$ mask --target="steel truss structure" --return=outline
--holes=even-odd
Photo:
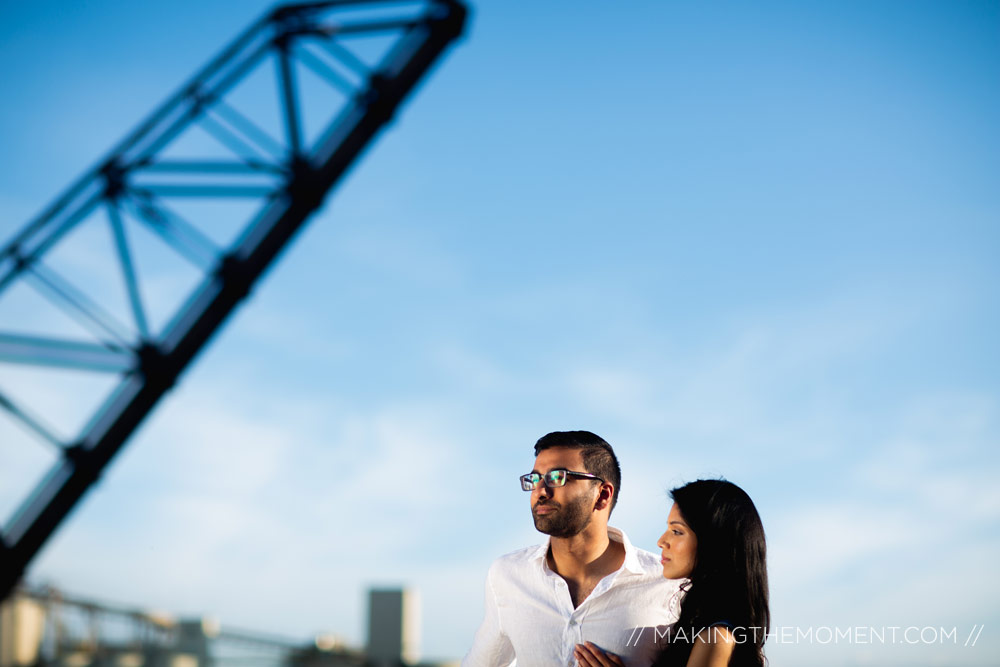
[[[10,615],[6,626],[0,627],[0,647],[5,640],[21,646],[21,661],[12,664],[55,665],[79,664],[88,665],[131,664],[159,666],[177,664],[179,656],[196,657],[198,664],[221,665],[270,664],[291,667],[328,667],[359,666],[368,664],[362,651],[347,648],[329,637],[321,650],[317,644],[254,630],[234,628],[210,618],[178,618],[173,615],[68,595],[54,588],[17,588],[3,604]],[[30,628],[18,637],[16,628],[21,625],[16,618],[22,615],[35,618],[23,625]]]
[[[0,299],[14,289],[39,294],[81,325],[71,336],[32,331],[32,315],[0,323],[0,361],[66,369],[112,377],[112,389],[86,424],[68,438],[56,432],[44,412],[25,406],[0,375],[0,412],[57,450],[55,463],[0,530],[0,600],[10,594],[28,564],[137,428],[311,215],[441,54],[463,31],[467,12],[460,0],[336,0],[279,6],[258,20],[89,171],[0,250]],[[160,325],[152,316],[136,240],[140,233],[195,270],[198,278]],[[115,306],[108,291],[95,291],[64,275],[60,247],[85,227],[98,227],[112,240],[99,265],[114,273],[120,292]],[[181,214],[183,201],[231,202],[242,217],[227,241],[218,242],[217,215]],[[304,94],[306,80],[329,101],[318,121]],[[259,109],[267,101],[276,109],[274,126],[262,121]],[[272,90],[262,100],[259,84],[264,76]]]

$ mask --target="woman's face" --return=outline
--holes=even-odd
[[[661,563],[663,567],[663,576],[668,579],[677,579],[690,577],[696,564],[697,544],[697,537],[687,524],[675,503],[669,512],[667,529],[657,542],[662,551]]]

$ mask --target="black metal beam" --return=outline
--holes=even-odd
[[[96,340],[86,341],[0,333],[0,358],[15,362],[70,366],[122,373],[120,383],[63,455],[0,532],[0,600],[10,593],[31,561],[150,412],[204,348],[308,219],[320,208],[329,191],[369,145],[441,54],[462,33],[467,12],[460,0],[425,0],[422,13],[392,19],[383,15],[397,3],[374,0],[343,0],[280,6],[255,23],[95,167],[0,250],[0,291],[30,276],[40,277],[59,305],[80,312],[94,327]],[[300,107],[305,103],[295,85],[296,49],[296,39],[326,40],[330,55],[344,54],[344,66],[356,72],[365,68],[340,38],[335,12],[371,6],[380,8],[379,18],[366,23],[353,17],[349,26],[351,35],[397,30],[391,47],[377,67],[363,71],[357,88],[311,145],[302,133]],[[115,317],[40,262],[77,225],[82,224],[103,200],[112,229],[114,253],[109,256],[123,282],[134,327],[124,335]],[[205,271],[200,284],[160,332],[153,331],[140,290],[140,274],[126,234],[129,213],[135,224],[146,224]],[[162,197],[256,198],[261,207],[228,248],[218,249],[194,226],[172,215]],[[275,93],[283,109],[285,145],[270,137],[226,100],[227,93],[270,54],[277,58],[279,81]],[[274,143],[277,155],[255,158],[242,154],[247,144],[228,136],[219,142],[231,154],[221,159],[187,159],[161,155],[193,125],[223,127],[213,113],[254,143]],[[6,398],[0,407],[13,413],[44,435],[48,430]],[[159,182],[163,175],[179,175],[191,180]],[[328,82],[342,91],[345,81]]]

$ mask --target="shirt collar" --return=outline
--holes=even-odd
[[[623,565],[623,569],[632,573],[643,574],[644,570],[640,564],[637,551],[630,541],[625,533],[620,529],[608,525],[608,535],[610,539],[619,542],[623,544],[625,551],[625,557]],[[539,561],[543,568],[547,568],[547,555],[549,550],[551,537],[546,542],[538,546],[535,551],[529,555],[529,559]]]
[[[623,566],[626,571],[638,574],[642,574],[645,572],[639,561],[637,549],[632,544],[623,530],[609,526],[608,531],[610,538],[622,542],[625,549],[625,558]]]

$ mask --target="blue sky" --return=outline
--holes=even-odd
[[[515,476],[530,469],[532,442],[550,430],[590,428],[614,444],[624,465],[623,496],[612,521],[653,551],[669,508],[666,489],[697,477],[726,475],[756,500],[768,532],[774,621],[779,626],[958,626],[959,646],[773,645],[772,664],[987,665],[997,653],[1000,537],[998,331],[1000,124],[1000,7],[989,2],[699,3],[478,3],[470,29],[126,449],[33,565],[31,577],[75,592],[304,637],[325,630],[362,642],[365,587],[403,582],[422,591],[425,656],[461,656],[481,618],[482,582],[491,558],[538,540]],[[8,237],[270,4],[180,0],[170,3],[0,2],[0,59],[5,102],[0,105],[0,237]],[[48,460],[0,423],[0,499],[4,515]],[[0,363],[0,387],[15,386],[66,415],[87,414],[78,393],[54,391],[27,370]],[[975,649],[961,645],[974,623],[986,626]],[[86,386],[79,378],[59,376],[59,388]]]

